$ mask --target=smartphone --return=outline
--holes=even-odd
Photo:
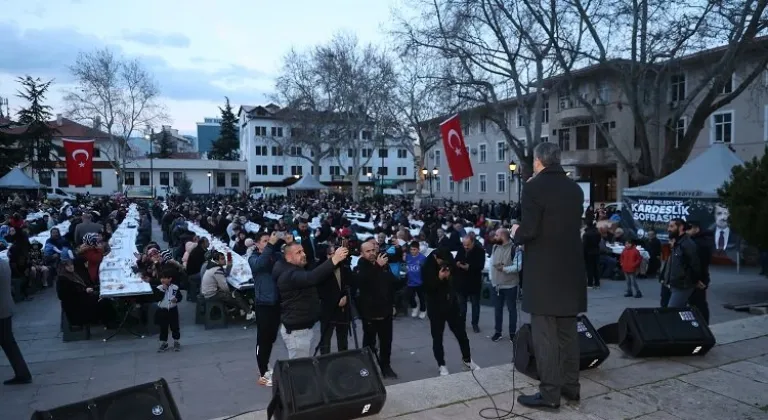
[[[232,262],[232,254],[233,253],[229,252],[227,254],[227,260],[228,262]]]
[[[341,246],[347,248],[349,248],[349,239],[343,237]]]

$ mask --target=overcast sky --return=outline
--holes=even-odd
[[[93,0],[0,0],[0,96],[10,97],[12,113],[22,104],[14,95],[18,87],[13,79],[26,74],[56,81],[48,100],[57,112],[62,112],[61,97],[71,81],[68,71],[79,51],[90,51],[107,46],[125,56],[139,58],[157,79],[174,127],[188,134],[195,134],[196,122],[219,115],[218,107],[228,95],[235,106],[264,103],[272,89],[282,57],[292,47],[303,49],[328,40],[337,31],[353,32],[364,42],[381,43],[385,41],[392,8],[398,0],[221,0],[213,1],[191,0],[114,0],[105,2]]]

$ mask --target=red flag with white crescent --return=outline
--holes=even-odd
[[[474,175],[471,163],[463,137],[459,115],[457,114],[440,124],[442,139],[448,165],[454,182],[459,182]]]
[[[94,139],[88,140],[62,139],[64,149],[66,158],[67,178],[68,184],[74,186],[81,186],[92,185],[93,181],[93,163]]]

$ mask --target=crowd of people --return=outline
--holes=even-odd
[[[521,397],[520,402],[531,407],[557,407],[561,394],[569,399],[579,399],[576,315],[587,310],[587,288],[600,288],[600,278],[623,276],[627,282],[626,296],[642,297],[636,276],[659,276],[662,286],[661,306],[696,306],[709,320],[705,294],[709,284],[707,240],[695,221],[672,220],[668,227],[670,254],[662,263],[662,243],[652,234],[640,239],[626,237],[613,216],[599,209],[585,219],[582,209],[583,193],[566,175],[559,163],[559,148],[547,143],[535,148],[535,174],[524,187],[521,207],[498,203],[452,203],[417,206],[403,199],[352,201],[348,196],[331,194],[322,198],[300,197],[251,200],[244,196],[214,196],[192,199],[173,197],[140,206],[134,272],[151,287],[152,294],[129,299],[137,322],[156,322],[160,328],[158,352],[182,350],[178,305],[186,292],[191,298],[222,301],[229,315],[257,324],[256,353],[260,385],[271,386],[272,351],[279,335],[292,359],[330,353],[334,334],[337,351],[349,349],[348,334],[358,320],[362,328],[362,344],[376,352],[384,378],[397,378],[392,365],[393,319],[401,315],[428,321],[438,375],[448,375],[443,337],[446,326],[455,338],[464,368],[479,370],[472,358],[469,329],[478,334],[482,290],[488,290],[494,309],[493,341],[516,339],[518,301],[531,316],[534,349],[541,378],[540,393]],[[16,196],[5,204],[6,220],[0,227],[7,257],[0,261],[0,341],[17,375],[6,383],[29,383],[31,376],[12,336],[10,321],[12,302],[4,282],[21,281],[19,300],[31,299],[34,291],[55,285],[64,314],[72,325],[100,324],[115,329],[118,302],[99,298],[99,266],[110,250],[109,239],[127,215],[129,203],[121,198],[80,198],[78,202],[55,208]],[[234,253],[246,259],[252,277],[247,288],[230,286]],[[152,237],[152,217],[157,219],[164,238]],[[42,244],[29,238],[48,230],[51,234]],[[26,218],[34,207],[45,210],[40,218]],[[618,256],[607,244],[624,243],[624,249]],[[146,320],[149,305],[156,305],[155,319]],[[313,348],[314,326],[321,326],[317,346]],[[639,255],[639,246],[650,254],[647,262]],[[68,220],[65,233],[57,227]]]

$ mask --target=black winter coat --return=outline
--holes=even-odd
[[[370,319],[385,318],[392,315],[392,311],[394,298],[394,292],[393,287],[396,279],[392,273],[388,264],[382,267],[361,258],[358,262],[354,279],[353,289],[357,292],[356,302],[358,311],[362,319]]]
[[[277,283],[280,301],[281,313],[281,321],[287,330],[296,330],[312,328],[320,316],[320,299],[317,286],[328,280],[334,269],[333,261],[329,260],[310,271],[291,264],[284,260],[280,260],[276,262],[272,273]]]

